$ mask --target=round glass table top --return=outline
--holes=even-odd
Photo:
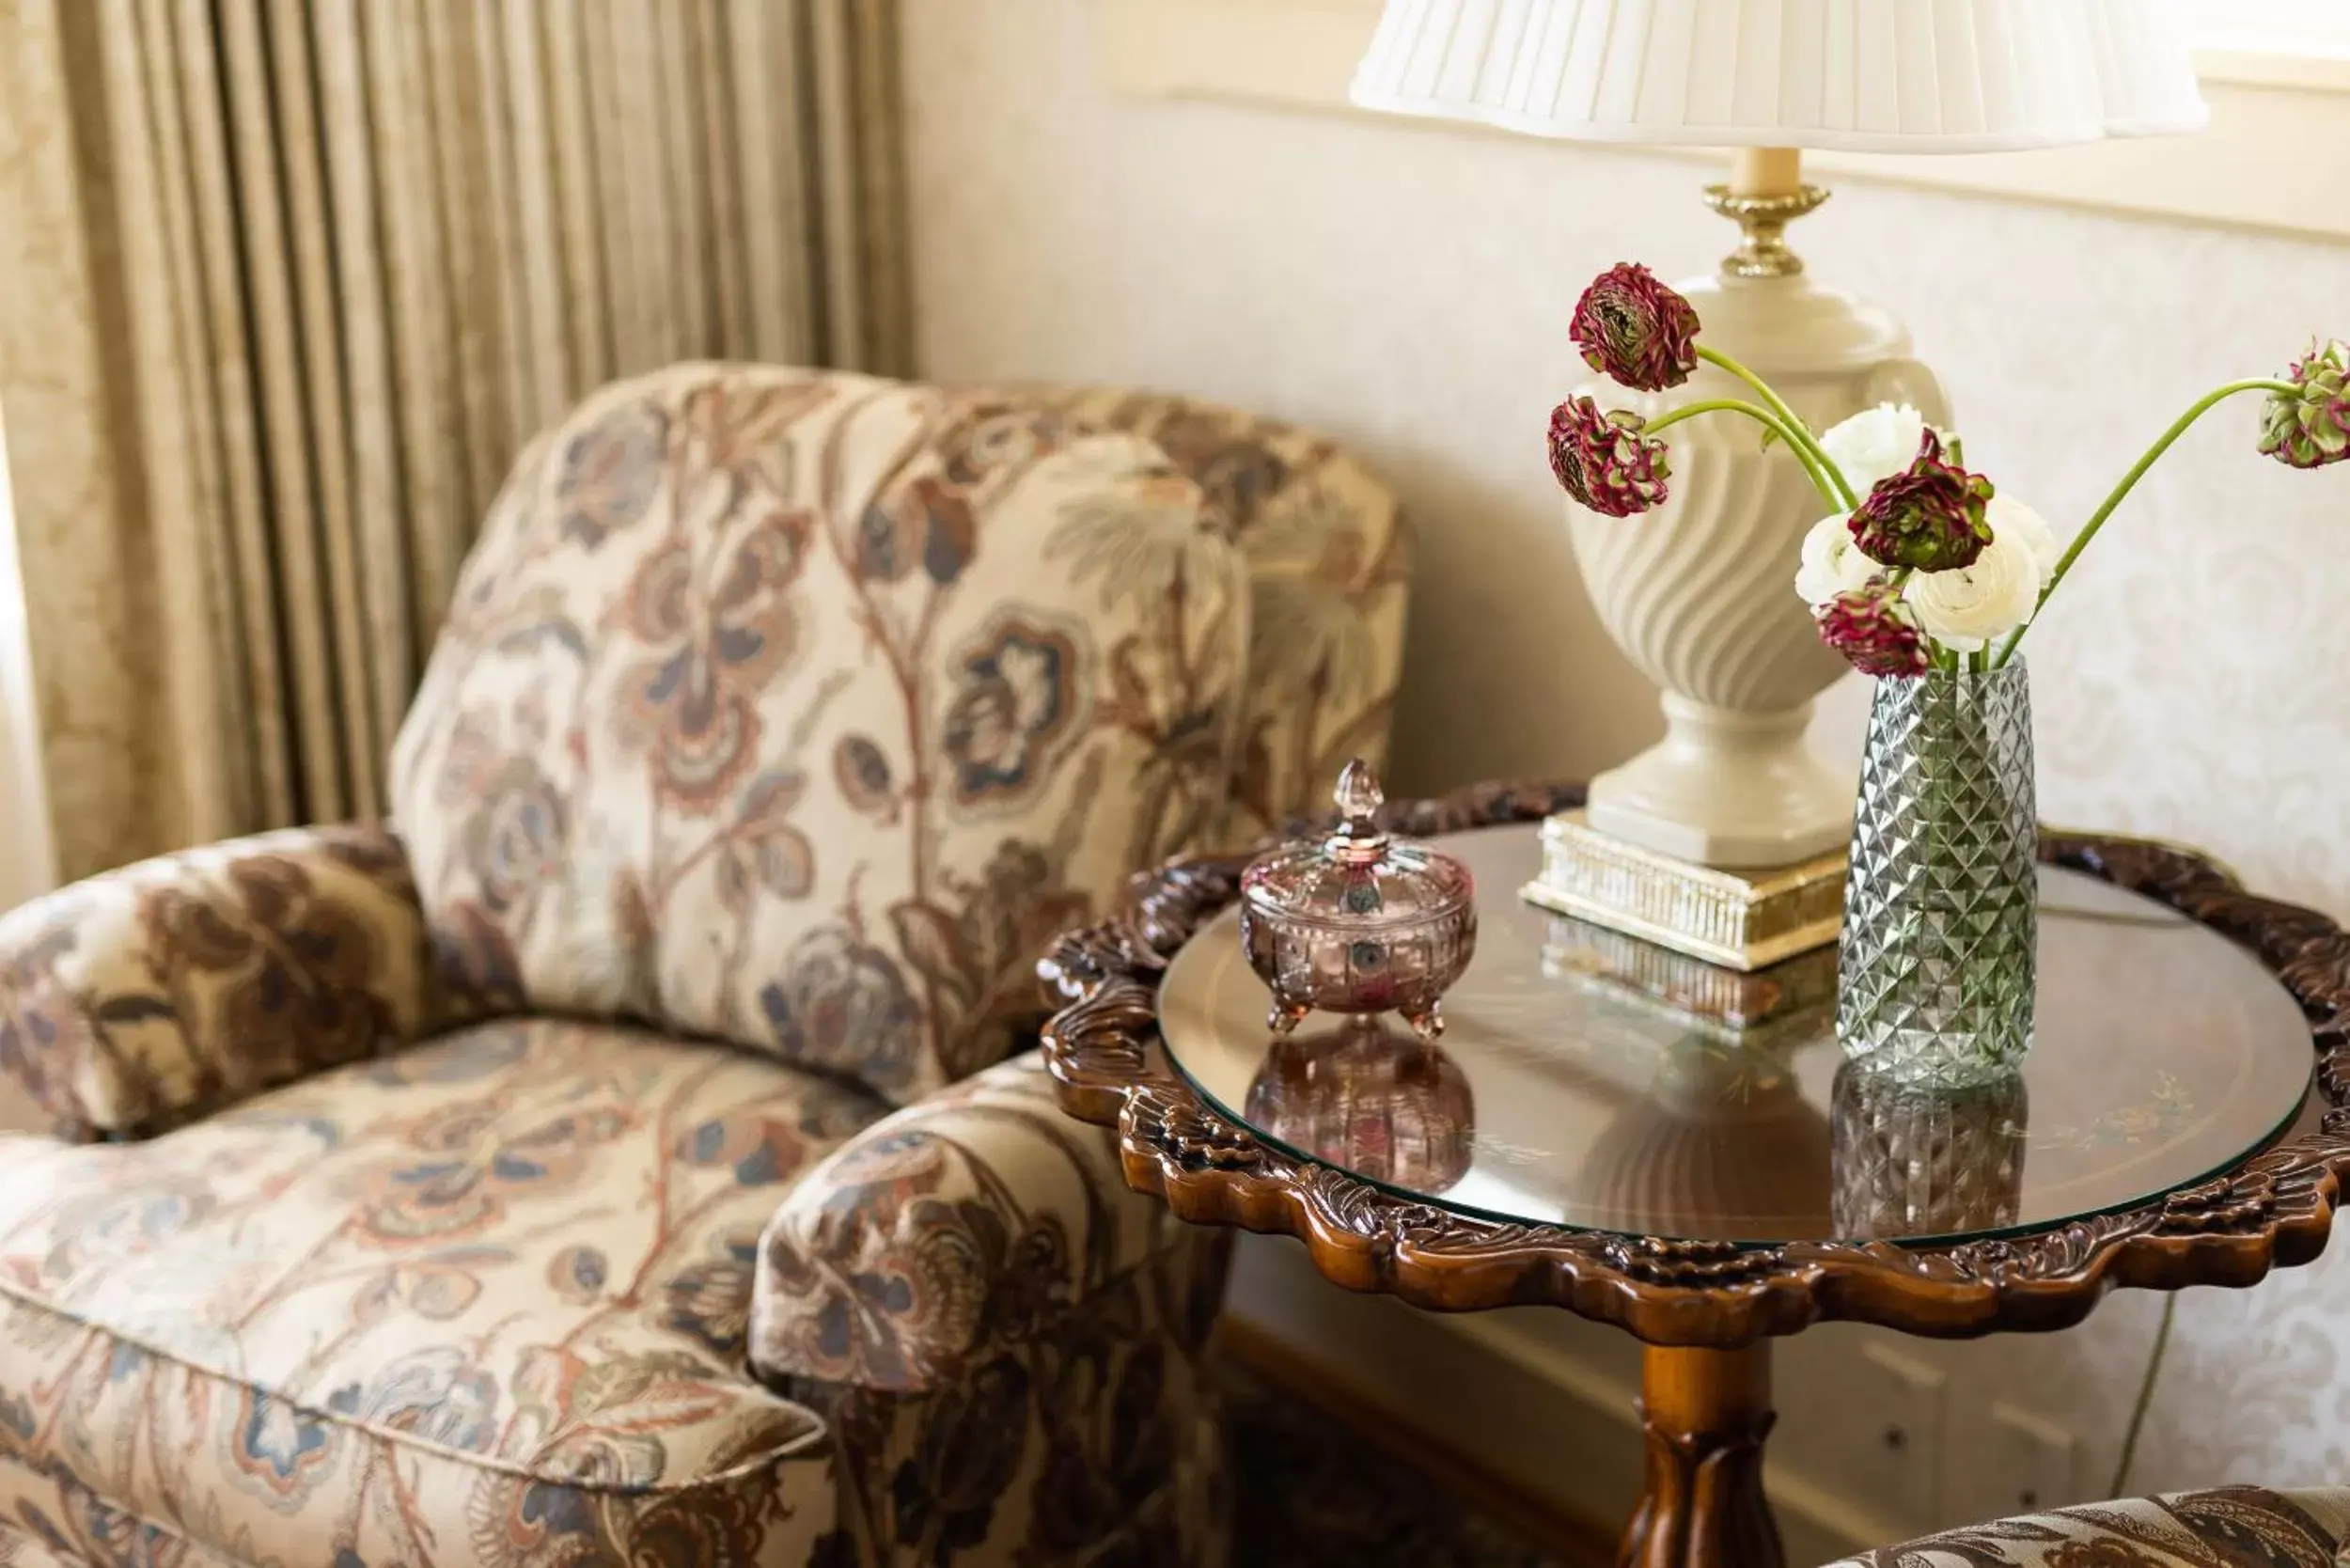
[[[1763,1244],[1832,1239],[1947,1240],[2045,1228],[2086,1215],[2134,1205],[2228,1169],[2287,1130],[2307,1100],[2315,1058],[2306,1024],[2288,992],[2247,951],[2183,914],[2081,873],[2043,867],[2035,1042],[2019,1076],[1966,1090],[1919,1090],[1847,1066],[1833,1036],[1833,948],[1746,977],[1713,968],[1528,902],[1517,892],[1540,859],[1534,826],[1451,834],[1435,841],[1468,863],[1477,883],[1480,925],[1475,960],[1444,999],[1447,1033],[1430,1045],[1392,1014],[1352,1019],[1316,1012],[1278,1043],[1265,1026],[1269,995],[1240,951],[1233,910],[1203,928],[1172,961],[1159,994],[1160,1028],[1171,1063],[1218,1111],[1288,1152],[1472,1217],[1533,1221],[1671,1238]]]

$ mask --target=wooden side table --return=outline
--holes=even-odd
[[[1835,1317],[1950,1338],[2074,1325],[2111,1288],[2250,1284],[2323,1248],[2350,1143],[2350,937],[2318,914],[2250,896],[2210,861],[2173,847],[2087,837],[2045,838],[2037,1041],[2021,1081],[1961,1095],[1921,1095],[1841,1068],[1826,1012],[1794,969],[1724,998],[1592,960],[1606,937],[1518,900],[1535,848],[1532,821],[1578,798],[1577,789],[1492,787],[1390,810],[1405,832],[1442,833],[1478,874],[1482,929],[1477,961],[1445,1002],[1450,1027],[1439,1047],[1421,1044],[1398,1024],[1317,1018],[1278,1044],[1263,1028],[1264,997],[1229,930],[1241,859],[1181,861],[1141,880],[1115,919],[1063,938],[1042,970],[1068,1004],[1045,1030],[1045,1056],[1070,1114],[1119,1129],[1126,1180],[1188,1220],[1297,1235],[1327,1278],[1444,1310],[1547,1302],[1622,1327],[1642,1340],[1647,1482],[1619,1558],[1625,1564],[1777,1564],[1782,1552],[1760,1479],[1771,1413],[1769,1340]]]

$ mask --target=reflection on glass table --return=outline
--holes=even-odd
[[[1422,1044],[1396,1019],[1312,1019],[1277,1051],[1264,1025],[1267,993],[1242,957],[1229,913],[1184,946],[1160,992],[1160,1025],[1171,1062],[1216,1108],[1293,1152],[1471,1217],[1539,1221],[1643,1235],[1760,1244],[1840,1238],[1942,1239],[2045,1226],[2144,1200],[2231,1166],[2286,1128],[2304,1104],[2312,1062],[2306,1026],[2290,997],[2247,951],[2172,910],[2076,872],[2044,869],[2036,1044],[2017,1078],[1940,1096],[1903,1090],[1845,1065],[1833,1039],[1833,968],[1814,955],[1771,971],[1716,979],[1493,890],[1514,886],[1523,845],[1512,835],[1470,833],[1452,841],[1479,879],[1483,927],[1476,961],[1444,999],[1450,1028],[1440,1045]]]
[[[1465,1074],[1443,1049],[1377,1017],[1355,1017],[1304,1035],[1293,1034],[1272,1044],[1246,1097],[1250,1121],[1276,1134],[1293,1148],[1379,1181],[1440,1191],[1456,1185],[1470,1167],[1475,1101]]]
[[[1841,1236],[1896,1237],[1987,1231],[2013,1227],[2016,1222],[2029,1139],[2029,1092],[2022,1074],[2009,1074],[1982,1084],[1947,1089],[1917,1086],[1884,1069],[1850,1059],[1839,1070],[1832,1090],[1832,1228]]]

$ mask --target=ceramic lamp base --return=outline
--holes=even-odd
[[[1853,831],[1854,788],[1851,776],[1828,766],[1805,741],[1811,702],[1778,711],[1751,712],[1719,707],[1668,692],[1660,697],[1668,729],[1662,742],[1591,780],[1588,809],[1591,828],[1669,858],[1709,867],[1766,870],[1793,865],[1841,850]]]
[[[1541,873],[1520,890],[1532,902],[1733,969],[1750,972],[1837,941],[1841,918],[1846,861],[1843,849],[1778,867],[1734,870],[1686,862],[1595,829],[1582,810],[1549,817],[1543,830],[1543,860]]]
[[[1840,849],[1851,832],[1855,783],[1849,771],[1827,770],[1802,744],[1811,700],[1850,667],[1821,642],[1810,609],[1792,588],[1804,538],[1831,507],[1783,448],[1764,446],[1751,421],[1719,411],[1670,431],[1670,499],[1636,519],[1607,517],[1562,500],[1577,565],[1596,613],[1620,650],[1662,690],[1668,732],[1661,743],[1592,781],[1589,805],[1592,826],[1671,859],[1760,873]],[[1915,404],[1934,425],[1948,427],[1950,411],[1931,370],[1913,357],[1908,331],[1888,312],[1806,276],[1779,233],[1788,220],[1817,205],[1825,193],[1800,184],[1793,153],[1749,161],[1731,188],[1715,191],[1712,205],[1738,220],[1747,241],[1716,275],[1677,285],[1702,322],[1701,341],[1762,376],[1815,431],[1884,401]],[[1576,391],[1653,421],[1690,402],[1751,399],[1750,389],[1710,362],[1673,390],[1640,394],[1610,382],[1586,382]]]

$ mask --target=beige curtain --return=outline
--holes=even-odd
[[[0,390],[56,865],[69,877],[165,847],[269,825],[381,812],[384,759],[477,522],[521,442],[598,383],[682,358],[718,356],[902,371],[910,356],[891,0],[0,0]]]

